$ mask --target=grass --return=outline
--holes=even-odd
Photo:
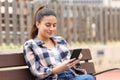
[[[0,49],[13,49],[20,48],[23,47],[19,45],[15,45],[11,43],[8,45],[4,43],[0,46]]]
[[[20,45],[15,45],[11,43],[8,45],[4,43],[3,42],[1,46],[0,44],[0,51],[1,53],[12,52],[18,52],[19,50],[19,53],[22,49],[22,46]]]

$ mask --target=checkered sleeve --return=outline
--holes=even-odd
[[[23,50],[24,54],[23,52],[25,60],[32,74],[41,79],[42,79],[52,74],[53,74],[50,68],[48,67],[44,67],[40,64],[41,63],[37,61],[36,58],[36,57],[33,50],[31,48],[29,44],[30,43],[25,43],[23,47]]]

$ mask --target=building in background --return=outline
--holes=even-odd
[[[120,7],[120,0],[110,0],[110,4],[109,5],[113,7]]]
[[[48,3],[55,2],[63,4],[71,5],[75,5],[73,4],[78,5],[88,5],[101,6],[105,6],[109,7],[107,6],[112,7],[120,7],[120,0],[32,0],[36,2],[37,1],[41,2],[42,3]]]

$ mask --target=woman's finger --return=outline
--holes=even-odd
[[[84,56],[80,53],[79,58],[79,60]]]
[[[74,58],[72,59],[70,59],[69,62],[70,63],[74,62],[76,59]]]
[[[75,60],[69,64],[69,67],[72,67],[79,62],[79,60]]]

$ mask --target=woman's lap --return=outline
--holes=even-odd
[[[93,76],[88,74],[80,75],[75,77],[73,73],[72,75],[72,72],[68,71],[65,71],[63,72],[58,75],[58,79],[56,80],[95,80]]]
[[[71,73],[73,72],[67,71],[63,71],[65,72],[61,72],[58,76],[58,79],[56,80],[69,80],[69,79],[74,77],[75,76]]]

